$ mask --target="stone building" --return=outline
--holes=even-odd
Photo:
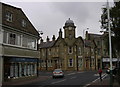
[[[86,39],[91,41],[95,41],[94,42],[96,46],[95,49],[94,53],[95,51],[96,63],[96,69],[102,68],[102,63],[103,49],[103,44],[104,46],[103,42],[102,37],[104,35],[100,34],[88,33],[88,31],[86,31]]]
[[[108,32],[104,32],[102,36],[102,41],[103,45],[102,48],[102,68],[105,69],[110,67],[110,63],[109,52],[109,44],[106,43],[110,43],[109,42],[108,38],[109,34]],[[120,65],[120,57],[116,54],[118,54],[117,50],[116,52],[114,46],[112,45],[112,66],[115,67],[119,67]],[[112,44],[114,43],[112,40]],[[114,51],[113,52],[113,50],[114,50]]]
[[[95,67],[95,60],[94,49],[95,45],[92,41],[88,44],[85,45],[86,41],[83,40],[80,36],[76,38],[76,26],[75,26],[73,21],[69,18],[65,23],[64,28],[63,26],[64,32],[64,38],[63,35],[62,29],[59,30],[59,35],[57,39],[56,40],[54,35],[51,42],[47,36],[47,39],[45,43],[41,38],[41,42],[39,46],[40,56],[40,62],[39,67],[40,65],[40,70],[54,70],[56,68],[61,68],[63,70],[87,70],[94,69]],[[89,54],[89,57],[86,56],[86,52],[85,51]],[[90,69],[91,62],[92,64],[91,68]],[[85,49],[86,47],[86,50],[84,50]],[[88,50],[89,48],[89,52]],[[92,53],[91,51],[92,49]]]
[[[84,53],[85,59],[85,70],[96,70],[96,65],[97,67],[96,62],[96,58],[97,60],[95,52],[96,46],[95,42],[90,40],[85,39],[84,41],[85,43],[84,51],[85,55]]]
[[[1,18],[0,25],[0,83],[4,82],[2,81],[7,81],[13,79],[25,78],[31,76],[37,76],[37,63],[39,55],[39,51],[38,53],[37,48],[38,50],[37,46],[39,37],[39,33],[37,31],[31,23],[24,13],[21,8],[13,7],[13,6],[2,3],[0,3],[0,20]]]

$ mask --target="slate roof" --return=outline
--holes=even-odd
[[[95,34],[89,33],[87,34],[91,37],[98,38],[99,36],[99,38],[103,36],[99,34]]]
[[[39,44],[39,48],[48,48],[54,46],[55,41],[49,41],[47,42],[43,42]]]
[[[32,24],[25,14],[22,10],[23,9],[19,8],[3,3],[0,2],[0,6],[2,6],[2,9],[1,8],[0,10],[2,10],[1,13],[2,11],[2,26],[5,27],[10,27],[16,30],[17,31],[25,31],[23,32],[28,33],[39,37],[39,33],[38,32]],[[6,19],[5,14],[6,16],[6,11],[10,11],[13,15],[12,22],[10,22],[6,21],[5,17]],[[23,18],[26,22],[27,24],[27,26],[25,27],[20,26],[22,25],[21,22]]]

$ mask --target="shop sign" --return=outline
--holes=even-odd
[[[110,62],[110,58],[103,58],[102,61],[105,62]],[[114,62],[118,61],[118,58],[112,58],[112,62]]]
[[[37,59],[33,58],[10,58],[10,62],[37,62]]]

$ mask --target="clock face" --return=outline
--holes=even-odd
[[[72,30],[72,27],[67,28],[70,30]]]

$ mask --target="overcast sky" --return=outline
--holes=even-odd
[[[29,2],[10,2],[10,0],[4,0],[1,2],[15,6],[22,9],[35,28],[40,31],[43,31],[43,39],[46,39],[47,36],[51,37],[49,38],[51,39],[53,35],[55,35],[57,39],[58,35],[58,32],[61,27],[63,32],[65,32],[64,31],[63,27],[66,21],[69,17],[73,21],[76,26],[76,37],[81,36],[83,37],[83,30],[89,28],[89,32],[98,34],[99,32],[100,34],[100,25],[101,25],[99,21],[100,20],[100,16],[102,13],[102,12],[101,8],[105,6],[102,6],[106,4],[105,2],[39,2],[32,0]]]

